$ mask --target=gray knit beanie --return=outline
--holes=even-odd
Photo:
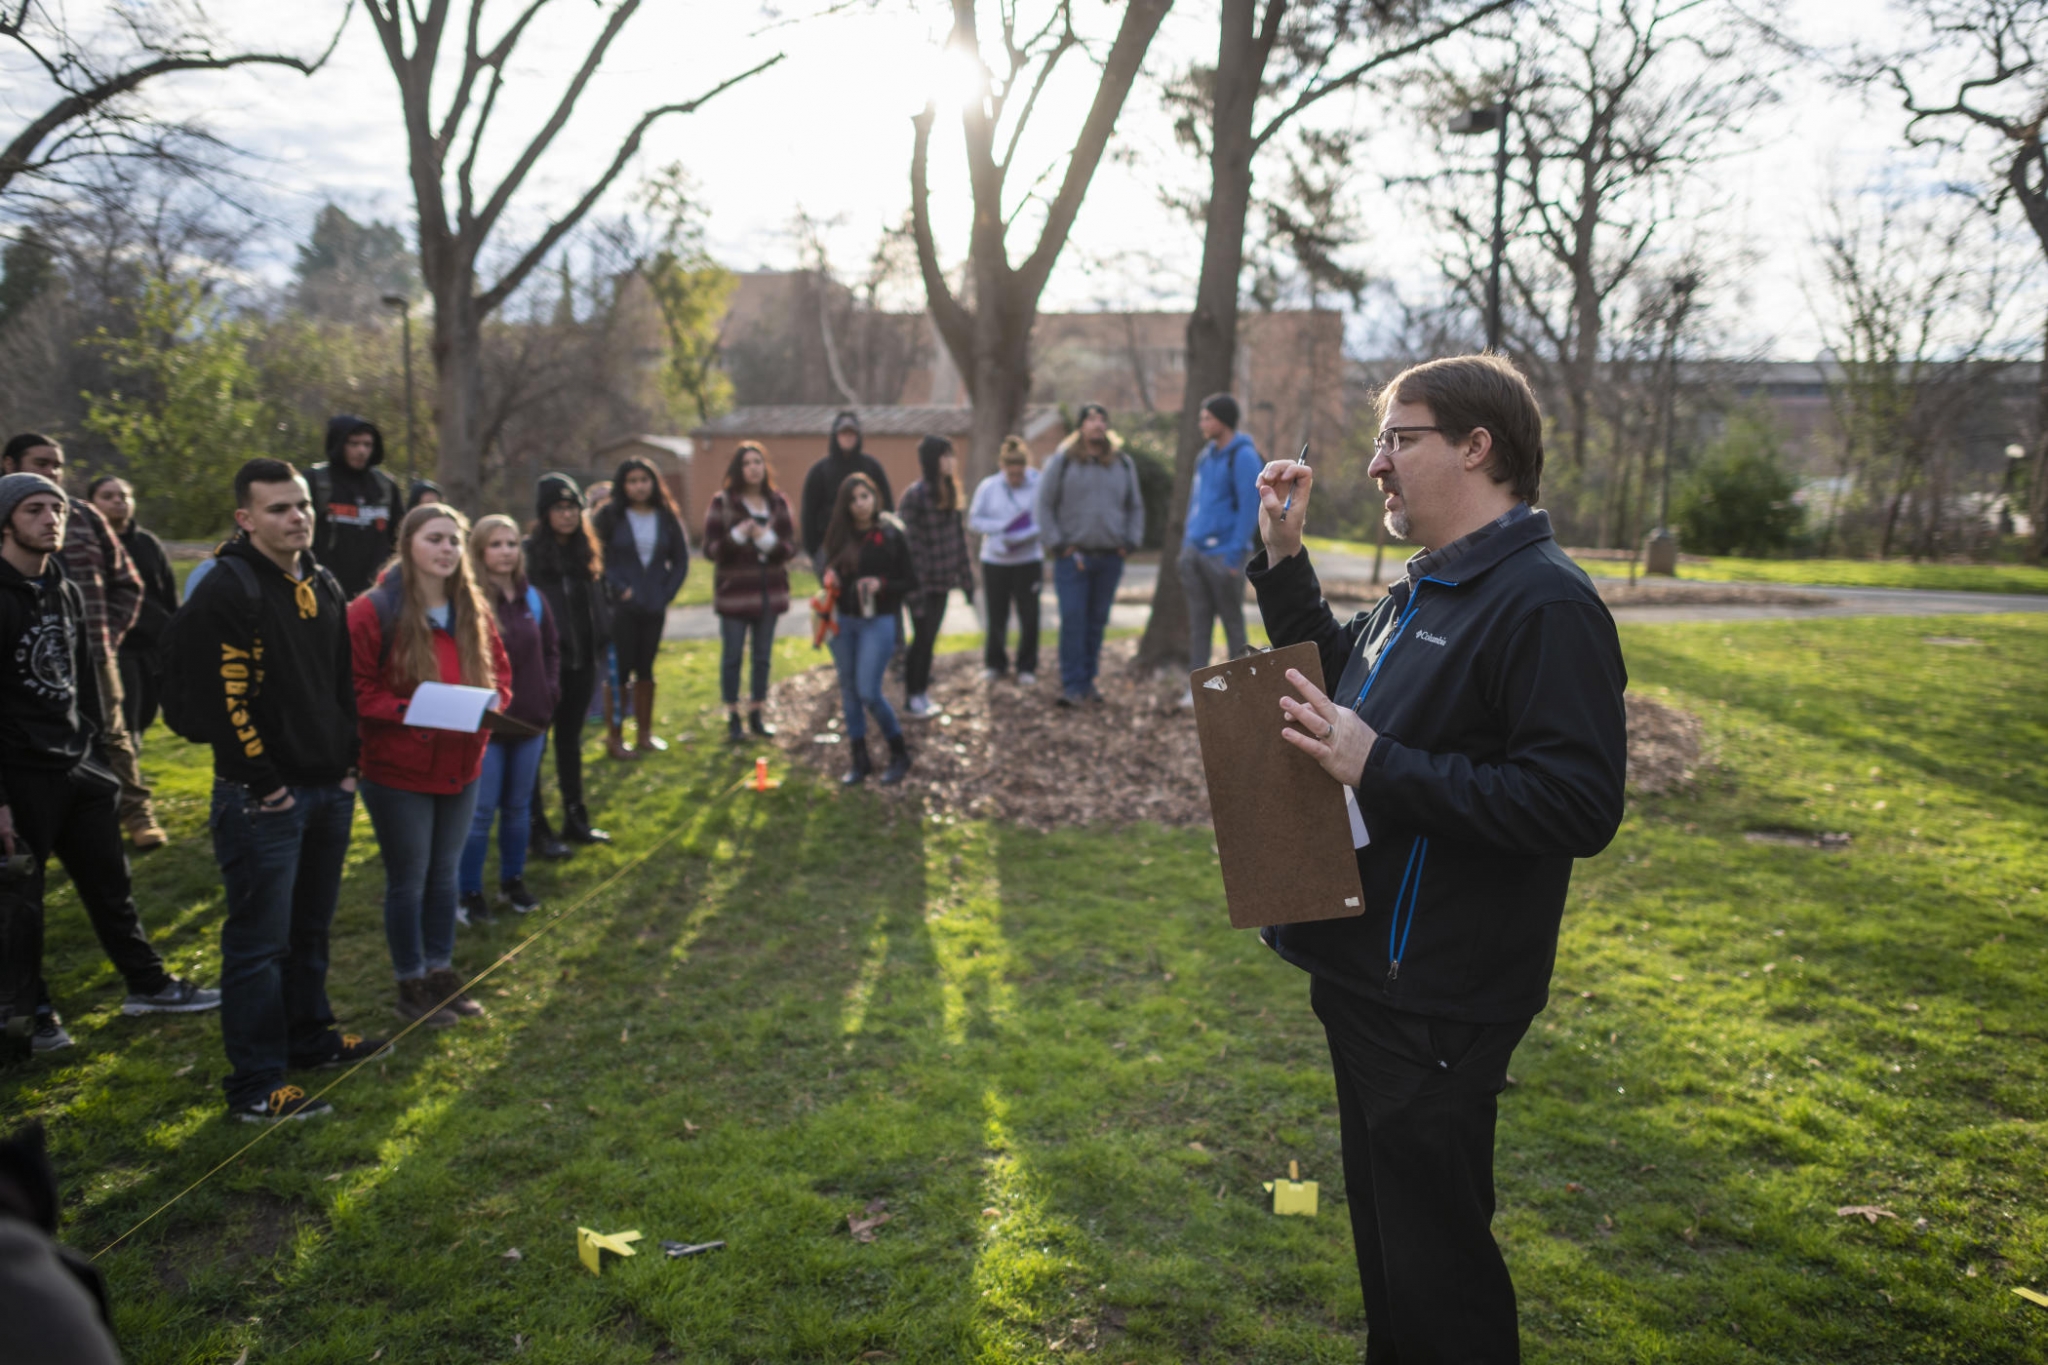
[[[5,524],[22,501],[36,494],[52,494],[63,500],[66,495],[61,487],[43,475],[23,472],[0,476],[0,524]]]

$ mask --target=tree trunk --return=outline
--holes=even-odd
[[[466,280],[447,298],[437,299],[432,352],[436,377],[434,418],[437,435],[436,479],[447,501],[474,517],[481,508],[481,320]]]
[[[1251,200],[1254,109],[1265,59],[1254,39],[1254,0],[1224,0],[1216,80],[1210,169],[1211,192],[1206,216],[1204,248],[1194,310],[1187,324],[1185,382],[1171,494],[1152,609],[1138,650],[1137,665],[1145,670],[1184,669],[1188,648],[1188,617],[1177,565],[1196,459],[1204,445],[1197,420],[1204,397],[1231,389],[1235,368],[1240,276],[1243,265],[1243,243]]]
[[[2044,345],[2037,373],[2037,444],[2033,465],[2029,503],[2031,533],[2026,549],[2026,562],[2039,565],[2048,554],[2048,327],[2044,327]]]

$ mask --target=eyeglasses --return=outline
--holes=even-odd
[[[1398,453],[1404,448],[1399,438],[1404,435],[1444,431],[1440,426],[1401,426],[1383,428],[1375,438],[1374,449],[1376,454],[1385,454]]]

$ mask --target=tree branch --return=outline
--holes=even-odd
[[[662,106],[644,114],[624,140],[609,166],[574,206],[547,229],[531,248],[516,261],[493,287],[478,297],[479,316],[491,314],[599,200],[637,150],[647,129],[657,120],[671,114],[689,114],[725,91],[781,62],[785,55],[779,53],[749,69],[728,78],[704,94],[684,103]]]
[[[925,109],[913,119],[914,141],[911,168],[911,227],[930,312],[942,340],[956,361],[971,354],[973,319],[953,293],[938,262],[929,209],[928,166],[930,133],[937,114],[934,106],[928,103]],[[970,367],[963,367],[963,375],[971,385]]]

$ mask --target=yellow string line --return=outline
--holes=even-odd
[[[354,1064],[300,1104],[301,1108],[320,1100],[371,1062],[389,1057],[397,1044],[440,1009],[450,1004],[504,965],[510,963],[531,944],[560,925],[635,870],[694,823],[695,817],[673,828],[562,913],[557,914],[428,1011],[405,1026],[376,1053]],[[271,1119],[255,1137],[94,1254],[91,1260],[98,1260],[283,1127],[287,1119]],[[715,802],[726,798],[750,781],[749,773],[710,799]]]

